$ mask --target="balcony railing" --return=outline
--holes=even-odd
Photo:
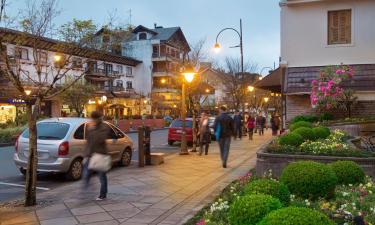
[[[169,58],[177,60],[183,60],[179,57],[181,56],[175,56],[171,54],[161,53],[162,54],[156,53],[152,53],[152,58],[156,59],[157,58]]]
[[[125,75],[125,73],[121,73],[118,71],[106,71],[103,69],[90,69],[86,70],[86,72],[87,75],[104,76],[111,76],[118,77],[124,75]]]

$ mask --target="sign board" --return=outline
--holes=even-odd
[[[8,98],[8,103],[11,104],[17,105],[18,104],[25,104],[25,101],[22,99],[18,99],[10,98],[9,100]]]
[[[275,111],[277,109],[273,108],[268,108],[268,111]]]

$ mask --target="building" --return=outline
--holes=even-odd
[[[27,33],[4,28],[0,28],[0,35],[4,37],[7,42],[2,44],[6,45],[8,58],[14,61],[20,71],[24,74],[22,82],[33,91],[33,83],[36,78],[35,59],[34,61],[35,49],[31,47],[33,43],[38,43],[38,53],[41,63],[42,74],[48,79],[44,81],[46,85],[50,84],[53,78],[52,69],[56,67],[53,60],[55,55],[70,56],[68,75],[74,77],[84,74],[82,82],[91,83],[97,87],[97,92],[90,101],[86,105],[86,114],[96,109],[98,103],[102,103],[104,107],[104,111],[106,115],[113,116],[116,112],[118,117],[141,111],[140,107],[136,104],[139,98],[133,96],[134,90],[132,84],[135,80],[133,72],[137,66],[141,64],[141,61],[131,58],[89,48],[81,48],[77,46],[70,46],[70,52],[57,52],[58,46],[67,45],[67,43],[48,38],[40,38]],[[11,83],[0,74],[0,122],[5,122],[9,120],[14,120],[19,112],[24,110],[24,102]],[[60,98],[48,99],[42,103],[42,114],[45,116],[60,116],[63,111],[68,111],[69,109]],[[55,85],[64,85],[64,79]],[[0,61],[0,66],[4,63]]]
[[[141,25],[134,28],[132,38],[124,43],[122,55],[134,58],[143,62],[138,69],[135,75],[136,79],[133,86],[136,92],[141,93],[145,96],[150,96],[152,104],[152,114],[170,114],[181,102],[180,68],[185,60],[190,49],[189,45],[180,27],[172,27],[164,28],[155,24],[154,28],[150,29]]]
[[[373,24],[375,20],[375,0],[337,0],[333,1],[327,0],[284,0],[280,2],[281,8],[281,60],[280,64],[282,68],[282,91],[284,95],[284,108],[286,121],[290,121],[295,115],[313,113],[309,98],[311,91],[311,81],[317,77],[321,69],[328,65],[337,65],[342,64],[351,65],[354,70],[354,77],[352,81],[343,85],[356,91],[359,101],[354,110],[355,116],[364,116],[375,115],[375,31]]]

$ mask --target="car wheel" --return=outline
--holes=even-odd
[[[174,143],[174,141],[168,141],[168,145],[172,146]]]
[[[20,173],[24,176],[26,176],[26,169],[22,168],[19,168]]]
[[[131,150],[127,148],[127,150],[126,148],[122,154],[119,164],[121,165],[119,166],[129,166],[131,162],[132,155],[132,151]]]
[[[74,181],[78,180],[82,177],[82,173],[83,169],[82,160],[80,159],[75,159],[71,164],[69,170],[66,174],[66,178],[69,180],[73,180]]]

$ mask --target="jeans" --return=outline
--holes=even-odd
[[[236,139],[237,137],[241,139],[242,139],[242,126],[239,125],[235,127],[235,134],[234,138]]]
[[[227,165],[227,161],[229,154],[229,150],[231,141],[231,137],[223,137],[225,138],[220,138],[219,142],[220,154],[223,166],[224,167],[228,166]]]
[[[199,154],[202,155],[203,151],[203,147],[205,150],[205,155],[209,154],[208,153],[209,145],[209,143],[200,143],[200,147]]]
[[[248,128],[249,140],[253,140],[253,136],[254,128]]]
[[[100,193],[99,197],[104,198],[108,197],[107,196],[108,188],[108,183],[107,179],[106,172],[97,172],[97,174],[98,174],[101,186],[100,187]],[[84,165],[83,177],[84,179],[84,188],[87,189],[89,185],[90,180],[93,173],[94,172],[88,169],[89,160],[87,160],[87,161]]]

